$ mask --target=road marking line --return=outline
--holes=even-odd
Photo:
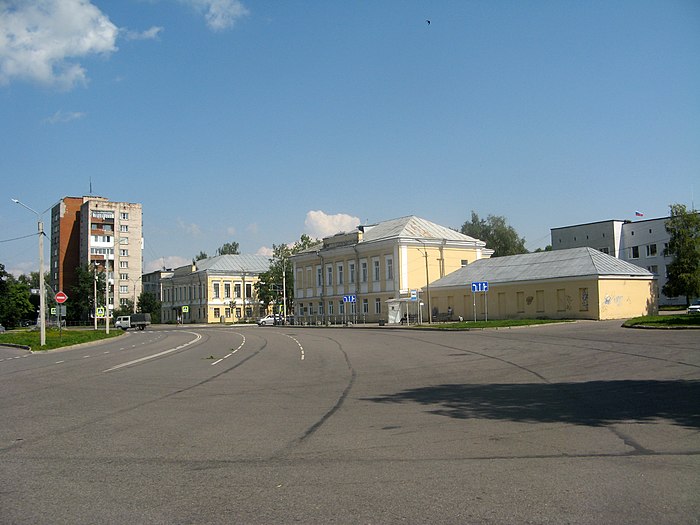
[[[66,361],[63,360],[55,362],[55,364],[60,364],[65,362]]]
[[[218,360],[211,364],[211,366],[213,366],[217,364],[231,356],[240,350],[244,345],[246,340],[244,335],[240,334],[243,339],[242,343],[234,350],[222,358],[218,359]]]
[[[162,352],[124,363],[120,364],[108,369],[107,369],[102,372],[109,372],[120,369],[124,367],[139,363],[145,361],[171,353],[186,347],[200,340],[202,336],[200,334],[192,332],[185,332],[196,335],[196,338],[189,342],[185,344]]]

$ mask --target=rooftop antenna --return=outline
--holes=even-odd
[[[89,195],[93,196],[92,195],[93,193],[92,189],[92,185],[91,176],[89,179]]]

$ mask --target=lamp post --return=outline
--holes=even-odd
[[[40,342],[41,346],[45,346],[46,342],[45,305],[45,294],[44,271],[44,256],[43,241],[44,233],[43,220],[41,214],[17,199],[11,199],[14,203],[18,204],[32,212],[37,216],[38,226],[39,261],[39,278],[40,300],[40,321]]]
[[[423,253],[425,260],[426,282],[427,308],[428,306],[428,324],[431,324],[432,320],[431,302],[429,281],[428,260],[428,253],[427,248],[425,242],[420,239],[415,239],[423,245]]]

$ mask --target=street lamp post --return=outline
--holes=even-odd
[[[44,229],[42,215],[35,211],[35,210],[16,199],[11,199],[14,203],[18,204],[32,212],[37,216],[38,226],[39,261],[39,279],[40,301],[40,321],[40,342],[41,346],[45,346],[46,342],[45,305],[45,294],[44,271],[44,252],[43,245]]]

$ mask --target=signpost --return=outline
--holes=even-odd
[[[357,297],[354,293],[350,295],[344,295],[343,298],[343,303],[347,303],[354,304],[357,302]],[[343,308],[344,321],[347,326],[347,308]]]
[[[485,307],[485,321],[488,321],[488,302],[487,298],[488,286],[488,281],[481,281],[479,282],[472,282],[471,287],[473,298],[474,321],[477,322],[476,301],[476,294],[480,292],[484,293]]]
[[[60,291],[56,293],[55,298],[55,299],[58,304],[62,304],[66,302],[68,298],[66,294],[64,292]]]

